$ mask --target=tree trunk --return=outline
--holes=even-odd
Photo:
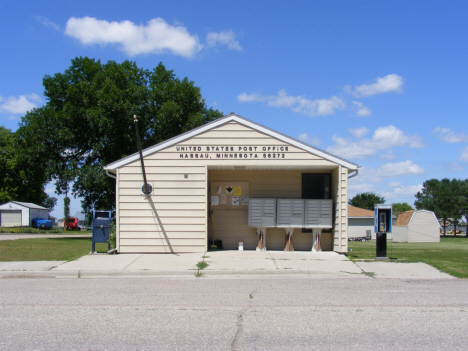
[[[444,218],[444,232],[443,237],[447,236],[446,235],[446,218]]]

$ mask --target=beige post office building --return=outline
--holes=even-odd
[[[105,166],[108,175],[116,178],[116,208],[117,250],[121,253],[164,253],[205,252],[210,248],[214,234],[225,250],[237,250],[241,241],[245,250],[255,250],[258,243],[257,229],[248,226],[249,199],[332,199],[332,228],[323,230],[320,247],[325,251],[348,252],[348,179],[358,173],[358,165],[231,113],[224,117],[144,150],[143,154],[148,183],[153,186],[152,193],[149,197],[142,193],[143,180],[139,152]],[[283,250],[285,246],[285,228],[267,227],[265,247],[269,250]],[[311,230],[295,228],[292,243],[295,250],[311,251],[313,240]]]

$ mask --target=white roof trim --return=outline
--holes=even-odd
[[[287,143],[305,151],[315,154],[327,160],[338,164],[352,170],[357,170],[361,166],[336,156],[295,139],[273,130],[232,113],[224,117],[211,122],[170,139],[143,150],[143,157],[149,155],[193,137],[197,135],[220,126],[229,122],[234,121]],[[105,166],[104,169],[110,171],[115,170],[139,159],[139,152],[114,162]]]
[[[425,210],[416,210],[418,211],[414,211],[407,225],[405,226],[409,227],[413,219],[415,214],[421,212],[426,212],[431,213],[434,217],[435,220],[439,227],[440,228],[441,228],[440,224],[434,212],[433,211]]]

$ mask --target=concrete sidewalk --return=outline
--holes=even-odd
[[[113,277],[195,277],[196,272],[200,272],[206,277],[277,276],[331,278],[358,278],[362,279],[383,278],[412,279],[456,279],[449,275],[441,272],[431,266],[421,263],[367,262],[354,263],[345,256],[334,252],[298,252],[266,251],[262,252],[250,251],[212,251],[204,254],[200,253],[172,254],[119,254],[115,255],[99,254],[90,254],[71,262],[58,261],[38,262],[0,262],[0,277],[68,277],[72,278]],[[199,271],[196,265],[200,262],[205,262],[208,266],[204,269]]]

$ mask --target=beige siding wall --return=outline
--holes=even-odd
[[[434,216],[431,212],[415,212],[408,227],[408,242],[440,242],[440,233],[438,224]]]
[[[348,193],[347,189],[348,183],[348,170],[342,166],[338,166],[332,173],[332,190],[334,194],[335,202],[335,223],[333,233],[333,251],[344,253],[348,251],[348,237],[347,233],[348,223],[348,217],[347,213],[348,209]]]
[[[178,166],[166,167],[162,165],[147,171],[147,181],[153,184],[154,193],[151,199],[154,205],[154,210],[149,200],[141,194],[141,185],[143,181],[139,161],[126,166],[119,170],[118,185],[118,223],[119,235],[118,239],[119,253],[144,252],[171,253],[171,247],[174,252],[204,252],[206,248],[206,220],[206,167],[202,165],[183,167]],[[186,179],[183,174],[189,175]]]
[[[143,180],[139,161],[135,161],[119,169],[117,173],[118,252],[171,252],[171,247],[176,252],[203,252],[207,249],[208,221],[207,215],[208,173],[211,181],[218,180],[250,181],[250,197],[286,197],[301,198],[301,171],[285,170],[303,168],[308,172],[329,170],[337,166],[333,163],[283,142],[234,122],[231,122],[145,157],[145,163],[148,182],[154,185],[154,194],[151,198],[154,204],[155,212],[148,199],[141,195],[141,184]],[[215,214],[213,218],[217,238],[223,237],[223,244],[226,249],[237,248],[238,241],[244,239],[244,249],[254,249],[256,240],[255,229],[246,228],[247,222],[247,211],[231,211],[231,215]],[[346,234],[346,225],[339,232],[335,228],[334,237],[325,235],[322,242],[324,248],[343,250],[342,239]],[[284,245],[284,229],[271,229],[267,235],[267,247],[271,249],[282,249]],[[297,249],[310,249],[313,235],[295,230],[294,243]],[[339,169],[346,174],[344,184],[340,177],[339,188],[339,198],[347,197],[347,193],[343,186],[347,186],[347,169]],[[223,171],[214,169],[234,166],[243,166],[256,169],[256,171]],[[340,207],[339,216],[346,215],[346,200],[344,210]],[[341,218],[338,223],[346,222],[347,218]],[[238,231],[240,222],[243,227],[242,231]],[[338,247],[332,240],[340,242]],[[261,169],[269,170],[261,173]]]

